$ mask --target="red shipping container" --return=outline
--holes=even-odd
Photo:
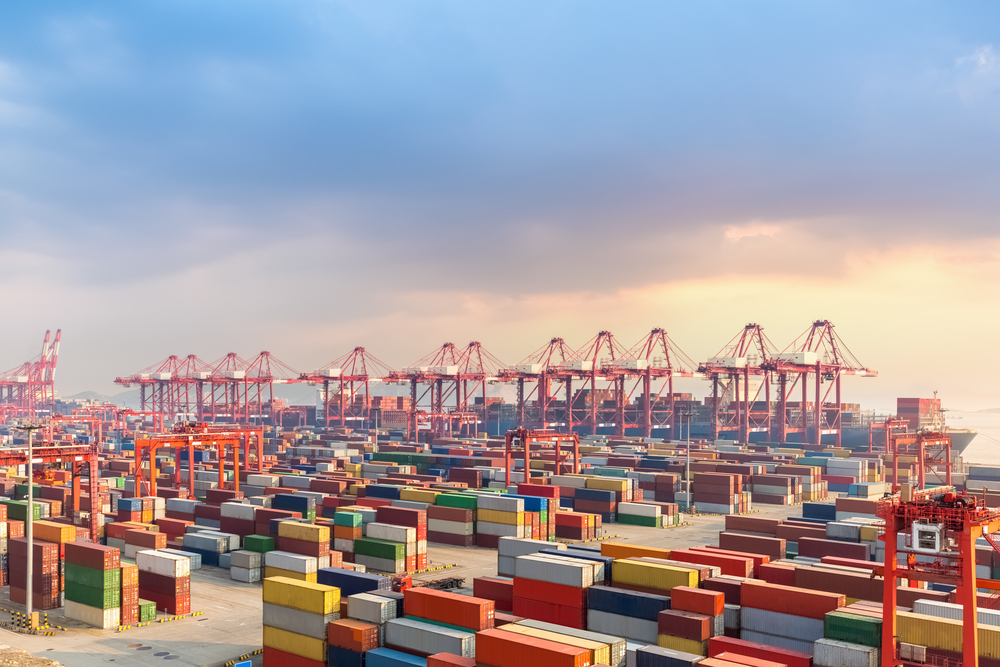
[[[774,536],[778,527],[781,523],[781,519],[775,519],[735,515],[727,515],[725,518],[725,530],[747,532],[766,533]]]
[[[93,543],[73,542],[66,544],[65,552],[66,562],[98,570],[113,570],[120,568],[120,551],[116,548]]]
[[[512,602],[514,596],[513,589],[513,582],[511,579],[496,577],[478,577],[473,580],[473,593],[475,597],[491,600],[498,602]]]
[[[702,585],[705,589],[724,593],[726,604],[741,605],[741,587],[742,581],[734,578],[728,578],[718,577],[708,579],[703,581]]]
[[[824,556],[835,556],[860,560],[868,560],[868,544],[811,538],[803,538],[798,541],[798,554],[803,557],[820,558]]]
[[[494,601],[426,588],[412,588],[404,591],[404,604],[407,614],[477,631],[488,629],[494,627]]]
[[[690,550],[677,549],[671,551],[670,559],[678,561],[719,567],[723,575],[742,577],[750,577],[753,572],[753,563],[752,559],[730,556],[721,553],[717,555],[710,552],[701,552]]]
[[[358,652],[365,652],[379,647],[378,626],[376,625],[351,619],[341,619],[327,624],[327,641],[331,645]]]
[[[757,577],[758,567],[763,564],[771,561],[770,556],[745,552],[724,549],[715,546],[707,545],[704,547],[691,547],[689,550],[697,552],[711,552],[751,559],[753,562],[753,576]]]
[[[671,605],[673,609],[711,616],[717,616],[724,613],[725,598],[724,594],[720,592],[684,586],[678,586],[671,589]]]
[[[784,539],[750,535],[740,533],[720,532],[719,537],[719,545],[721,549],[767,555],[773,560],[785,559],[786,542]]]
[[[564,606],[582,608],[586,607],[586,599],[587,589],[537,580],[527,579],[520,577],[513,577],[513,597],[539,601]]]
[[[302,555],[316,557],[321,557],[330,555],[331,551],[329,542],[310,542],[279,536],[277,539],[277,546],[279,551],[285,551]]]
[[[23,538],[24,536],[24,522],[17,520],[7,520],[8,528],[8,539]]]
[[[734,653],[725,652],[715,656],[715,659],[737,664],[744,665],[748,667],[782,667],[783,663],[773,661],[754,657],[741,655]]]
[[[190,594],[190,576],[181,577],[175,578],[150,572],[140,571],[138,575],[139,583],[139,594],[141,598],[146,592],[153,592],[165,595],[182,596]]]
[[[709,640],[709,657],[718,657],[724,653],[731,654],[727,661],[738,662],[737,656],[743,656],[783,664],[789,667],[812,667],[812,656],[806,653],[773,647],[743,640],[725,637],[714,637]]]
[[[144,530],[129,530],[124,533],[124,538],[126,544],[143,547],[149,549],[162,549],[166,548],[167,534],[158,532],[151,532]]]
[[[658,612],[658,633],[696,641],[705,641],[711,637],[713,628],[713,618],[707,615],[684,611],[676,609],[669,609]]]
[[[476,662],[495,667],[521,667],[538,665],[548,667],[587,667],[590,663],[590,650],[573,647],[528,636],[516,634],[497,629],[491,629],[476,634]]]
[[[823,620],[826,613],[836,610],[846,604],[846,595],[771,584],[759,581],[744,581],[741,585],[741,605],[747,607]]]
[[[190,595],[179,596],[167,595],[146,590],[142,590],[140,594],[142,598],[155,603],[157,611],[162,611],[172,615],[178,615],[190,613]]]
[[[326,661],[317,661],[270,647],[263,647],[263,667],[326,667]]]
[[[541,497],[558,500],[560,497],[560,487],[547,485],[535,484],[526,484],[522,483],[517,485],[517,494],[536,497]]]
[[[780,563],[768,563],[760,567],[759,578],[764,581],[773,584],[785,586],[795,586],[795,572],[796,568],[794,566]]]
[[[428,656],[426,664],[427,667],[476,667],[476,660],[472,658],[467,658],[447,653],[441,653]]]
[[[458,535],[450,533],[439,532],[433,531],[429,531],[427,537],[427,541],[433,543],[468,547],[475,546],[477,542],[477,535]],[[479,546],[487,546],[482,544]]]
[[[253,520],[222,516],[220,520],[220,531],[239,535],[243,537],[254,534],[255,528],[255,523]]]
[[[387,506],[377,508],[376,513],[376,521],[382,523],[387,523],[395,525],[411,527],[426,527],[428,515],[427,511],[397,507]]]

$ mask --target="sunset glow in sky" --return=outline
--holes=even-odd
[[[758,322],[781,349],[817,319],[830,319],[856,356],[881,376],[847,381],[844,399],[892,408],[896,396],[940,396],[953,408],[999,407],[997,336],[1000,320],[1000,6],[990,2],[519,2],[190,0],[167,2],[19,2],[0,10],[0,276],[7,316],[0,342],[0,369],[13,367],[38,353],[45,328],[64,330],[57,390],[117,392],[111,381],[173,354],[215,359],[232,350],[247,358],[265,349],[299,370],[318,368],[359,344],[398,369],[443,343],[477,340],[512,365],[555,335],[579,346],[605,328],[628,347],[659,325],[696,361],[713,355],[748,322]],[[704,396],[706,382],[686,387]]]

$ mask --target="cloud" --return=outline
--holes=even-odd
[[[768,237],[773,238],[782,231],[781,225],[756,222],[752,222],[739,226],[731,226],[727,227],[724,235],[727,241],[736,242],[746,238],[759,237]]]
[[[996,71],[999,62],[991,44],[980,47],[973,52],[957,59],[956,63],[960,66],[965,65],[970,65],[980,72],[986,73]]]

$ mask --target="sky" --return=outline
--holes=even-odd
[[[947,405],[967,409],[1000,407],[995,337],[1000,317],[1000,5],[988,2],[545,2],[240,0],[133,2],[13,3],[0,10],[0,277],[7,312],[0,340],[0,368],[11,368],[38,354],[45,329],[64,331],[56,387],[63,396],[86,390],[115,394],[114,380],[174,354],[215,360],[232,351],[249,358],[265,349],[299,371],[318,368],[360,344],[394,369],[409,365],[445,342],[478,341],[508,365],[519,362],[555,335],[578,347],[605,329],[628,347],[659,326],[696,362],[714,355],[748,322],[758,322],[780,350],[818,319],[829,319],[855,355],[880,377],[847,380],[843,400],[891,408],[897,396],[941,396]],[[691,380],[687,389],[704,396],[708,383]]]

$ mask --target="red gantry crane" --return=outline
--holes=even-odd
[[[54,339],[50,339],[51,331],[45,331],[41,353],[37,359],[26,362],[0,375],[0,403],[5,414],[34,419],[39,413],[54,414],[55,400],[54,380],[61,337],[61,329],[57,331]]]
[[[650,437],[653,427],[669,428],[670,439],[677,439],[677,423],[675,407],[674,377],[693,377],[696,365],[669,337],[665,329],[656,327],[645,337],[639,341],[620,358],[604,367],[606,376],[612,380],[615,387],[616,415],[615,420],[617,435],[624,435],[626,426],[640,426],[644,437]],[[629,423],[625,406],[632,402],[632,395],[641,385],[642,391],[642,404],[638,413],[641,424]],[[630,391],[626,392],[629,379],[636,380]],[[654,380],[659,382],[659,388],[653,397]],[[663,404],[662,395],[666,391],[666,405]]]
[[[371,383],[379,382],[391,375],[393,371],[389,367],[367,352],[364,347],[359,346],[325,366],[310,373],[303,373],[300,377],[300,381],[321,385],[322,424],[329,427],[333,421],[345,428],[348,419],[370,420],[372,404]],[[363,388],[363,402],[360,406],[355,402],[356,392]],[[329,391],[332,382],[336,387],[336,394],[332,399]],[[320,422],[319,414],[316,422]]]
[[[273,385],[300,382],[301,374],[271,355],[269,351],[264,351],[250,360],[243,360],[235,353],[229,353],[213,365],[210,378],[210,399],[208,405],[202,404],[199,414],[203,416],[205,407],[210,407],[210,419],[215,422],[218,417],[229,418],[234,423],[259,423],[270,417],[274,423],[280,423],[281,410],[273,395]]]
[[[574,354],[562,338],[554,337],[545,345],[514,366],[500,371],[497,378],[502,382],[515,382],[517,388],[516,419],[518,426],[522,428],[529,424],[547,428],[568,420],[565,408],[554,415],[558,392],[565,391],[565,406],[570,405],[572,398],[572,373],[563,369]],[[525,382],[534,382],[535,386],[525,394]],[[535,398],[535,406],[530,411],[527,406],[533,394]],[[553,383],[559,385],[553,393]]]
[[[770,432],[770,373],[768,363],[776,353],[776,348],[764,334],[762,326],[750,322],[714,356],[699,366],[699,372],[707,376],[712,384],[712,415],[710,423],[710,439],[715,440],[722,431],[736,432],[738,441],[742,443],[749,442],[750,432]],[[754,385],[751,389],[751,377]]]
[[[485,407],[486,387],[489,382],[496,381],[503,363],[487,351],[479,342],[472,341],[462,351],[452,343],[446,343],[436,350],[399,372],[390,372],[388,380],[409,383],[411,396],[410,417],[407,426],[407,438],[415,440],[421,415],[430,420],[432,434],[443,437],[446,430],[455,431],[452,427],[455,421],[462,423],[478,422],[478,413],[470,407],[469,398],[481,389]],[[420,407],[429,398],[428,411],[421,413]],[[453,401],[453,408],[449,413],[445,406]],[[419,389],[422,385],[426,387],[421,394]]]
[[[824,434],[834,434],[835,446],[841,447],[841,378],[845,375],[877,376],[877,372],[866,367],[853,355],[834,330],[834,326],[829,320],[817,320],[798,338],[774,359],[765,364],[767,369],[778,376],[779,400],[776,432],[773,436],[781,443],[785,443],[789,432],[803,432],[803,441],[808,441],[809,418],[808,381],[810,373],[815,377],[812,411],[813,443],[819,445]],[[802,396],[797,421],[790,412],[789,399],[795,390],[798,383]],[[794,376],[792,382],[788,383],[788,375]],[[823,382],[828,383],[824,393]]]

